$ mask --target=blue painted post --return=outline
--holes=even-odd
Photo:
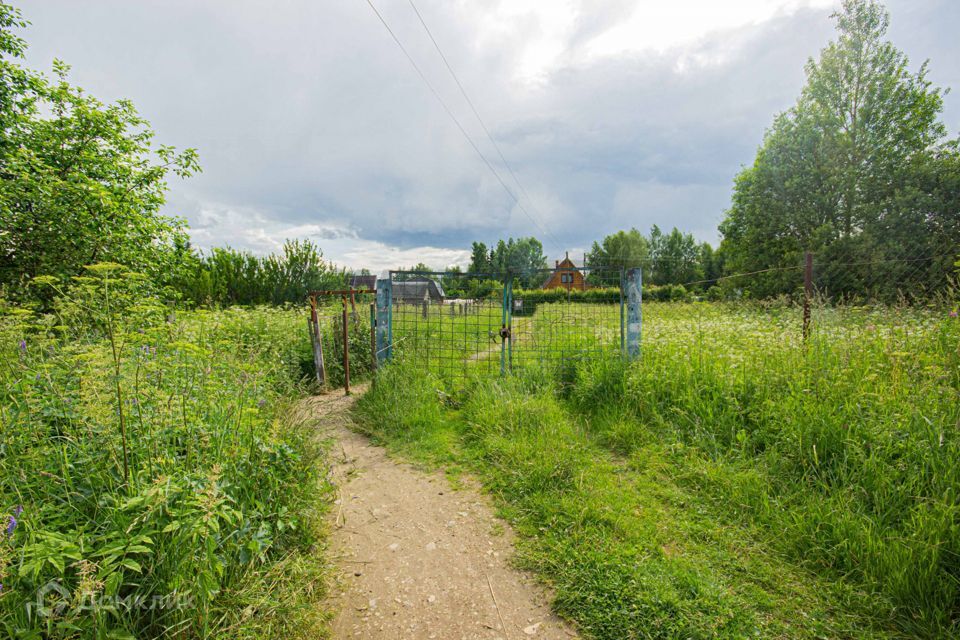
[[[511,313],[510,306],[512,303],[512,278],[508,276],[503,285],[502,300],[502,326],[500,334],[501,338],[500,370],[501,376],[505,375],[507,368],[507,353],[509,337]]]
[[[379,365],[392,359],[392,283],[391,278],[377,279],[376,294],[376,339],[377,361]]]
[[[513,302],[513,280],[511,277],[508,287],[509,291],[508,308],[508,318],[507,327],[510,333],[507,339],[508,361],[507,363],[508,371],[512,372],[513,366],[513,354],[512,347],[513,343],[512,328]]]
[[[626,271],[626,329],[627,355],[630,360],[637,358],[640,354],[640,348],[642,328],[642,272],[639,267]]]

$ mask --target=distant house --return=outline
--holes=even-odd
[[[445,295],[441,285],[432,279],[424,276],[413,276],[400,281],[394,281],[391,286],[392,290],[392,298],[395,302],[414,303],[420,303],[425,302],[438,303],[444,300]]]
[[[375,290],[376,288],[377,275],[357,275],[355,274],[351,276],[349,285],[351,289],[362,290]]]
[[[583,274],[572,261],[568,253],[563,261],[556,261],[554,270],[543,284],[541,289],[554,289],[561,288],[569,290],[585,290],[587,287]]]

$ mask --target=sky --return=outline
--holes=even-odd
[[[550,257],[580,256],[595,240],[623,228],[675,227],[715,244],[736,173],[751,162],[774,115],[793,105],[804,83],[803,64],[834,36],[831,15],[839,0],[370,0],[420,71],[416,70],[366,0],[137,0],[32,0],[18,3],[29,22],[27,65],[48,72],[55,57],[72,65],[71,81],[105,101],[130,98],[155,129],[159,143],[198,149],[203,173],[182,181],[171,177],[165,213],[187,219],[193,243],[201,248],[227,245],[261,254],[277,250],[287,238],[311,238],[339,266],[376,271],[423,262],[435,269],[468,262],[470,242],[536,235]],[[940,87],[960,87],[960,0],[889,0],[891,40],[909,56],[913,69],[929,58],[929,77]],[[953,137],[960,131],[960,98],[948,93],[943,119]],[[457,76],[451,76],[429,34]]]

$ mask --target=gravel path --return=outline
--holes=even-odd
[[[526,574],[511,567],[512,535],[507,524],[495,517],[487,498],[473,488],[453,489],[442,473],[427,473],[389,458],[382,449],[350,430],[349,408],[354,400],[337,393],[311,399],[313,413],[322,415],[319,428],[334,440],[331,464],[340,495],[331,513],[331,553],[337,576],[327,605],[335,614],[332,629],[334,638],[485,639],[576,638],[575,632],[550,612],[544,592]]]

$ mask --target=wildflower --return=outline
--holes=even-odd
[[[77,588],[77,595],[82,598],[88,598],[92,601],[98,593],[102,591],[104,587],[104,583],[96,578],[97,574],[98,564],[86,560],[82,560],[72,565],[77,568],[77,573],[80,579]]]
[[[6,530],[7,536],[12,536],[14,532],[18,525],[18,518],[21,514],[23,510],[22,506],[17,505],[19,506],[14,510],[14,514],[9,517],[8,524]]]
[[[25,354],[27,350],[27,345],[25,339],[21,339],[19,342],[18,346],[21,352]]]
[[[956,310],[952,310],[949,314],[950,317],[953,318],[957,318],[958,316],[958,311]]]
[[[263,408],[267,403],[266,399],[262,398],[258,400],[257,405],[259,408]]]

